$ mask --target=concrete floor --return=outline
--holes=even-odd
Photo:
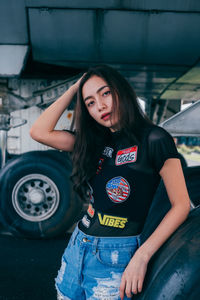
[[[1,234],[0,237],[0,300],[56,300],[56,293],[54,287],[54,279],[60,266],[60,262],[62,254],[69,240],[70,234],[67,234],[63,237],[58,239],[44,240],[31,240],[18,238],[5,234]]]

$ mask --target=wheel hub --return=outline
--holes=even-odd
[[[16,212],[23,218],[29,221],[36,222],[45,220],[51,217],[56,211],[58,207],[60,200],[60,195],[57,187],[53,181],[48,177],[42,174],[29,174],[29,175],[22,177],[15,185],[13,189],[12,196],[12,200],[13,206]]]
[[[30,192],[28,196],[29,199],[32,204],[38,204],[44,202],[45,198],[44,192],[42,190],[38,189],[34,189],[31,191]]]

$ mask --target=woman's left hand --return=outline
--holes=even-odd
[[[142,290],[143,283],[147,268],[148,260],[148,259],[143,256],[138,249],[132,258],[124,271],[121,279],[120,290],[120,296],[121,300],[125,299],[124,298],[124,294],[126,294],[126,296],[130,298],[135,294],[136,294]]]

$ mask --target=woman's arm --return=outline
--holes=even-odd
[[[74,135],[66,131],[58,130],[54,130],[57,123],[62,114],[69,105],[78,89],[80,81],[82,77],[74,84],[60,97],[45,110],[33,124],[30,130],[30,134],[33,139],[43,144],[56,148],[60,150],[68,151],[72,151],[74,145],[75,139]]]
[[[153,255],[163,244],[171,235],[184,221],[187,217],[189,213],[190,209],[190,201],[184,177],[181,165],[180,160],[175,158],[171,158],[166,160],[161,170],[160,169],[160,174],[164,182],[171,205],[171,209],[167,213],[163,219],[155,230],[145,242],[138,248],[124,272],[122,278],[120,288],[120,296],[122,300],[125,292],[128,297],[131,297],[131,292],[135,294],[138,292],[141,292],[145,275],[146,273],[147,265],[149,261]]]

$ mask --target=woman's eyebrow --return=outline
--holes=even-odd
[[[98,93],[103,89],[106,87],[110,87],[107,85],[101,87],[95,92]],[[85,101],[91,98],[92,98],[92,96],[88,96],[83,100]]]

